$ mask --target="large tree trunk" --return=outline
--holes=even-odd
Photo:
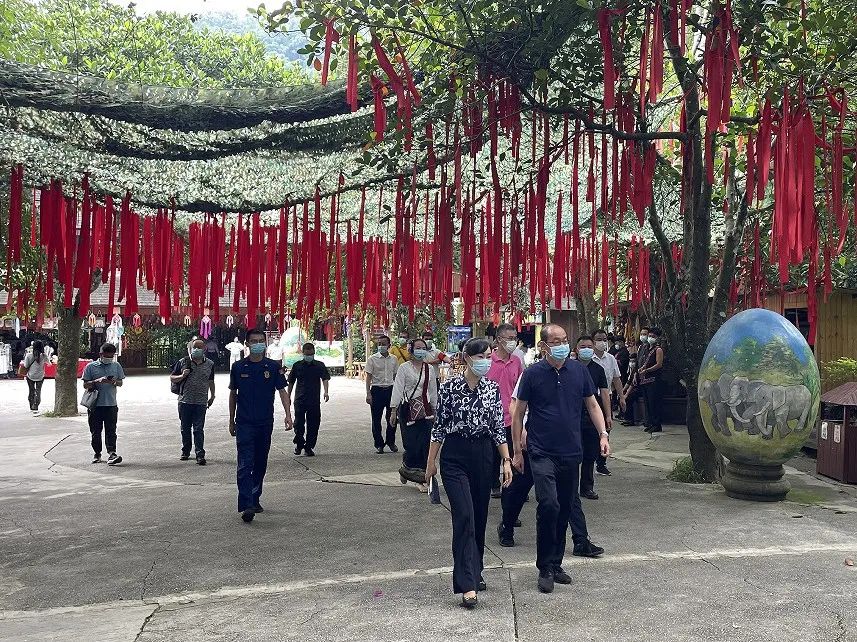
[[[684,376],[687,386],[687,427],[689,435],[689,447],[694,469],[708,481],[716,481],[718,477],[718,454],[704,427],[699,408],[697,388],[698,377],[695,373],[691,376],[686,372]]]
[[[56,390],[54,411],[57,416],[76,416],[78,412],[77,370],[79,357],[80,335],[83,319],[77,315],[76,308],[66,309],[62,312],[59,320],[58,337],[58,360],[56,378]]]

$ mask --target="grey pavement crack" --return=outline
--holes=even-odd
[[[323,611],[324,609],[319,608],[303,620],[295,623],[294,626],[299,627],[311,621],[315,617]]]
[[[158,605],[144,620],[140,628],[140,629],[135,637],[134,642],[138,642],[143,634],[146,628],[153,617],[158,613],[162,606]]]
[[[702,562],[703,562],[709,565],[717,570],[717,571],[722,572],[722,569],[717,565],[711,561],[703,557],[704,558],[700,558]]]
[[[57,463],[52,460],[47,456],[51,452],[67,439],[73,435],[71,434],[67,434],[49,449],[43,453],[43,457],[52,464],[48,468],[50,471]]]
[[[169,540],[161,552],[154,557],[150,568],[143,579],[140,591],[140,601],[146,604],[148,604],[145,599],[145,592],[147,583],[155,568],[160,558],[166,555],[173,543],[173,540]],[[157,604],[155,601],[151,604]]]
[[[837,635],[836,642],[845,642],[847,634],[847,629],[844,617],[841,612],[833,612],[837,622],[838,631]]]
[[[299,465],[304,468],[304,470],[311,473],[317,477],[317,481],[325,481],[324,476],[317,471],[308,466],[304,464],[302,460],[295,457],[279,446],[275,445],[271,446],[277,450],[287,458],[292,460]]]
[[[512,604],[513,626],[514,639],[515,641],[519,640],[518,613],[517,608],[516,598],[512,576],[511,569],[507,569],[507,573],[509,584],[509,588]]]

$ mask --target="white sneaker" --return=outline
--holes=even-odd
[[[115,453],[110,453],[108,460],[108,465],[113,466],[121,463],[123,458]]]

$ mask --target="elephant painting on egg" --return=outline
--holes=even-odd
[[[717,431],[727,436],[731,434],[726,420],[731,416],[730,408],[728,404],[731,386],[735,376],[724,372],[717,381],[704,380],[700,383],[698,394],[699,398],[707,403],[711,411],[712,417],[712,427]],[[736,423],[736,430],[742,429]]]
[[[764,440],[772,440],[775,427],[779,431],[780,437],[784,437],[792,432],[789,421],[796,420],[795,432],[800,432],[809,428],[807,420],[812,406],[812,395],[809,389],[803,385],[779,386],[756,380],[751,381],[744,377],[735,377],[730,387],[728,402],[732,417],[737,426],[739,422],[749,426],[748,430],[750,434],[761,434]]]

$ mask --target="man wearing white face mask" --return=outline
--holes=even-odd
[[[607,332],[601,328],[592,332],[594,352],[592,358],[594,362],[601,366],[604,371],[608,385],[616,393],[620,409],[623,413],[626,408],[626,404],[623,392],[623,387],[619,365],[615,357],[608,352],[609,345]],[[604,475],[612,475],[606,465],[606,459],[599,456],[597,462],[597,473]],[[612,406],[608,403],[605,408],[605,417],[608,434],[612,429],[613,420],[612,413]]]
[[[596,391],[591,378],[582,364],[568,359],[570,348],[566,331],[560,325],[548,324],[541,328],[539,346],[544,355],[543,359],[526,370],[521,379],[513,417],[512,428],[515,452],[513,466],[523,472],[524,461],[522,451],[523,416],[529,411],[527,426],[527,446],[537,500],[537,547],[538,589],[545,593],[553,592],[555,583],[571,584],[571,577],[562,567],[569,519],[579,483],[579,466],[582,460],[581,413],[587,412],[600,437],[600,453],[607,456],[610,452],[603,414],[595,398]]]
[[[102,463],[102,431],[108,456],[108,465],[116,465],[122,462],[122,457],[116,453],[118,408],[116,394],[116,388],[122,386],[125,377],[123,367],[115,361],[116,346],[106,343],[101,346],[99,359],[87,365],[82,376],[84,388],[88,390],[97,390],[96,404],[88,412],[88,422],[91,434],[91,443],[94,453],[92,464]]]
[[[514,325],[503,323],[496,328],[496,345],[491,354],[490,365],[486,378],[497,383],[499,387],[503,410],[503,419],[507,437],[507,444],[511,444],[511,422],[510,405],[514,388],[524,369],[523,364],[523,353],[517,350],[517,331]],[[492,498],[501,498],[501,490],[499,474],[494,481],[492,488]],[[496,468],[500,469],[499,455],[495,455]]]

